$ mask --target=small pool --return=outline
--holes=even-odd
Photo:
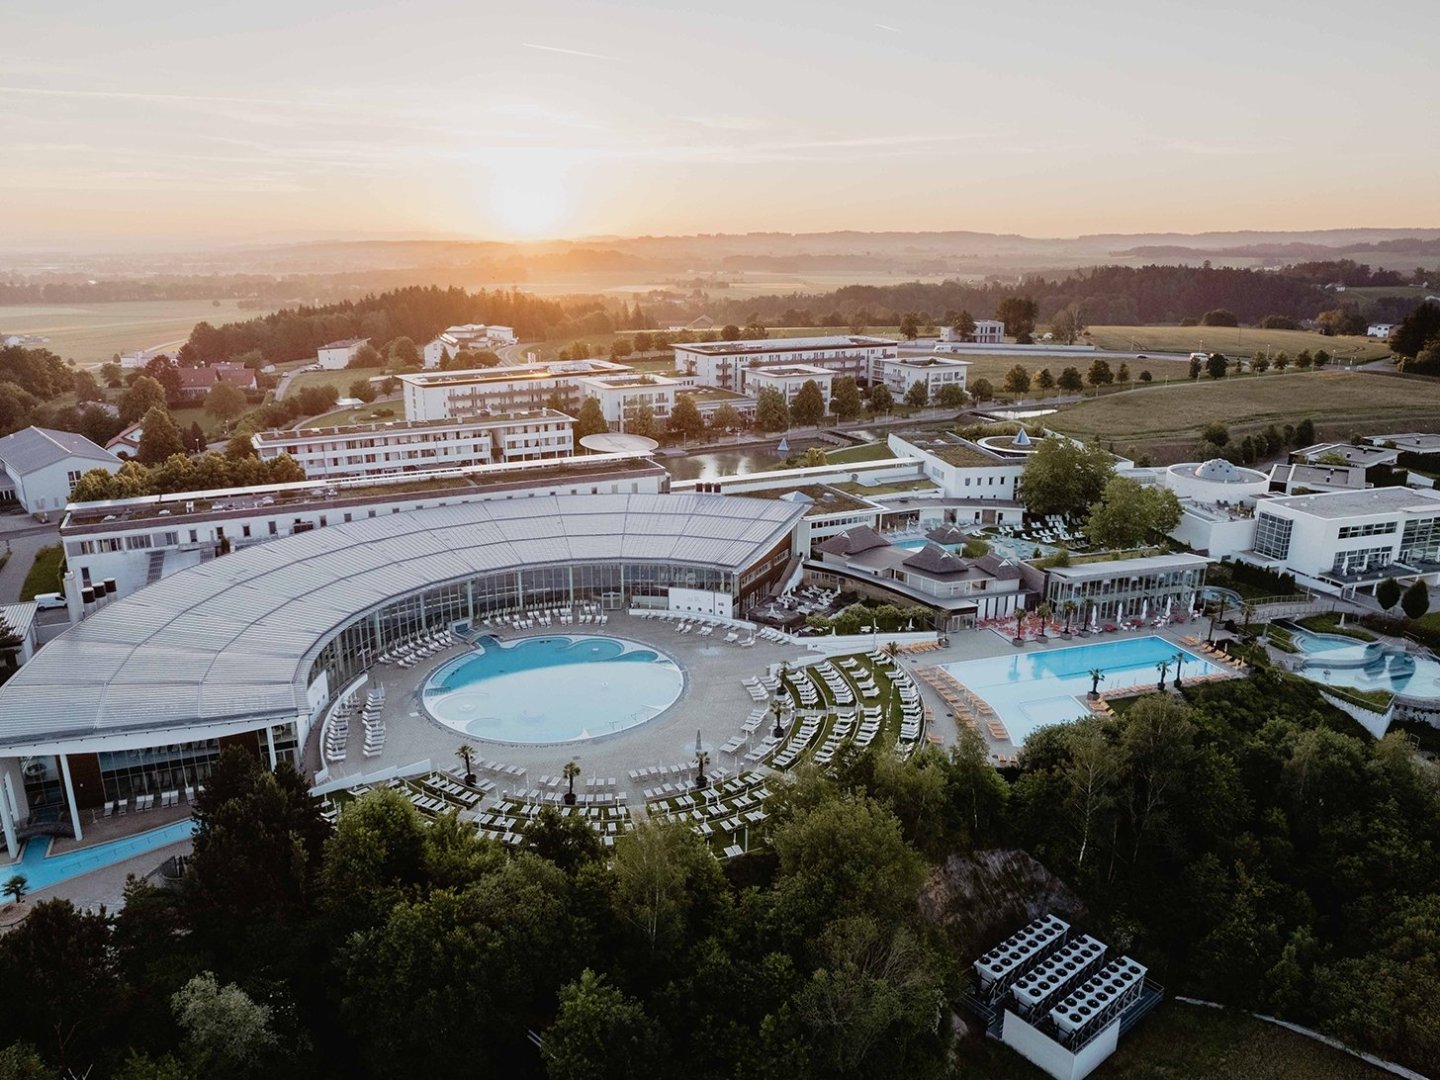
[[[0,877],[7,879],[14,874],[22,874],[27,878],[28,888],[32,892],[190,838],[194,831],[194,820],[187,818],[162,827],[112,841],[51,856],[47,854],[51,845],[50,837],[35,837],[26,841],[21,860],[0,865]],[[7,899],[0,899],[0,904],[9,903]]]
[[[1237,612],[1244,603],[1243,597],[1237,592],[1227,588],[1216,586],[1205,586],[1200,589],[1200,594],[1203,600],[1217,602],[1223,599],[1226,605]]]
[[[1310,680],[1326,685],[1345,687],[1364,691],[1379,690],[1425,699],[1440,700],[1440,663],[1428,656],[1408,654],[1401,648],[1378,642],[1365,642],[1339,635],[1316,633],[1294,625],[1286,625],[1302,655],[1293,664],[1299,674]]]
[[[1020,561],[1052,555],[1059,550],[1057,546],[1039,542],[997,535],[986,534],[978,537],[989,545],[991,552],[1002,558]]]
[[[910,550],[919,550],[924,548],[933,541],[923,538],[896,542],[894,546]],[[964,545],[962,542],[958,544],[937,544],[941,547],[948,551],[953,552],[963,549]]]
[[[1065,648],[1028,651],[1016,650],[1013,654],[943,665],[953,677],[984,699],[995,711],[1017,747],[1039,726],[1073,721],[1088,712],[1083,700],[1091,688],[1090,670],[1102,670],[1101,691],[1140,684],[1159,687],[1158,663],[1168,662],[1167,683],[1174,680],[1176,654],[1182,654],[1181,680],[1219,672],[1219,667],[1163,638],[1154,635]]]
[[[683,690],[684,674],[673,660],[646,646],[612,637],[563,635],[531,638],[507,645],[486,637],[478,649],[445,663],[429,677],[422,692],[423,705],[434,719],[470,737],[508,743],[556,743],[588,739],[619,732],[649,721],[673,704]]]

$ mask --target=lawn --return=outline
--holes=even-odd
[[[177,301],[141,301],[86,304],[0,306],[0,334],[36,334],[49,339],[44,346],[84,367],[95,367],[117,354],[162,346],[177,348],[185,341],[194,325],[202,320],[217,324],[251,318],[273,311],[275,307],[241,309],[236,300],[220,300],[218,306],[207,300],[185,300]]]
[[[1093,1074],[1099,1080],[1230,1080],[1239,1076],[1251,1080],[1379,1080],[1387,1074],[1341,1052],[1274,1025],[1238,1014],[1170,1001],[1163,1004],[1122,1039],[1116,1053]],[[1004,1044],[978,1036],[963,1041],[956,1052],[960,1066],[956,1076],[982,1076],[992,1080],[1042,1080],[1046,1075]]]
[[[37,594],[62,591],[61,576],[65,560],[62,546],[58,544],[43,547],[38,550],[33,563],[24,580],[20,595],[20,601],[33,600]]]
[[[895,457],[886,443],[867,443],[826,451],[827,464],[848,464],[889,459]]]
[[[301,426],[309,428],[334,427],[357,424],[399,422],[404,420],[404,411],[403,404],[397,400],[368,404],[353,408],[342,409],[304,420]]]
[[[1320,437],[1347,438],[1354,431],[1426,430],[1440,413],[1440,384],[1357,373],[1327,371],[1315,373],[1271,374],[1255,378],[1188,381],[1144,388],[1063,407],[1050,421],[1052,428],[1081,437],[1093,436],[1150,451],[1157,461],[1178,460],[1194,446],[1206,424],[1219,421],[1230,428],[1232,439],[1272,424],[1282,427],[1308,417],[1314,420]]]
[[[1219,351],[1231,356],[1249,356],[1258,351],[1287,352],[1292,358],[1301,351],[1323,349],[1341,361],[1352,356],[1357,359],[1372,360],[1390,355],[1388,346],[1383,342],[1360,337],[1329,337],[1309,331],[1265,330],[1252,328],[1153,326],[1094,326],[1089,329],[1089,341],[1104,350],[1145,352],[1149,350],[1182,353],[1197,351]]]
[[[303,371],[293,376],[286,385],[285,394],[287,398],[296,394],[306,387],[331,385],[335,387],[341,397],[349,396],[349,387],[355,380],[381,375],[379,368],[367,368],[365,369],[347,369],[328,371]]]

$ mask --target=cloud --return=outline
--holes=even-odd
[[[522,47],[534,50],[543,51],[573,56],[603,60],[616,60],[617,58],[602,54],[567,48],[533,43],[521,43]]]
[[[873,25],[877,28],[890,33],[901,34],[901,30],[895,27],[886,24],[876,23]]]

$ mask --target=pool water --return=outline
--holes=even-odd
[[[1217,666],[1158,636],[1147,636],[1065,648],[1025,651],[1017,650],[1012,654],[944,665],[946,671],[992,706],[1017,747],[1039,726],[1073,721],[1088,712],[1083,700],[1091,688],[1090,670],[1099,668],[1104,674],[1099,690],[1143,684],[1159,686],[1158,663],[1168,661],[1167,683],[1174,682],[1176,654],[1183,654],[1181,681],[1218,672]]]
[[[508,646],[486,637],[478,648],[443,665],[426,681],[421,698],[432,718],[470,737],[509,743],[558,743],[609,735],[649,721],[673,704],[683,690],[684,674],[673,660],[646,646],[611,637],[566,635],[529,638]]]
[[[1287,626],[1296,645],[1304,655],[1303,666],[1299,666],[1298,673],[1314,682],[1366,691],[1379,690],[1425,699],[1440,700],[1440,663],[1427,656],[1406,655],[1400,648],[1388,647],[1378,642],[1367,643],[1340,635],[1320,634],[1293,625]]]
[[[932,542],[923,538],[897,542],[894,546],[910,550],[919,550],[924,548]],[[948,551],[954,552],[963,548],[964,544],[939,544],[939,546]]]
[[[0,865],[0,878],[7,879],[14,874],[22,874],[27,878],[28,890],[32,892],[190,838],[195,827],[192,819],[187,818],[162,827],[112,841],[52,856],[47,856],[51,843],[50,837],[35,837],[26,841],[21,859],[17,862]],[[0,905],[10,901],[0,898]]]

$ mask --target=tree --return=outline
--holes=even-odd
[[[369,379],[361,378],[351,382],[349,389],[349,396],[356,398],[363,402],[368,403],[374,402],[378,395],[376,387]]]
[[[756,416],[756,424],[762,431],[773,432],[786,430],[790,425],[790,410],[783,393],[774,387],[762,387],[757,394]]]
[[[401,367],[408,367],[422,363],[423,358],[419,349],[411,338],[402,336],[393,340],[388,344],[387,353],[391,364]]]
[[[1051,373],[1048,368],[1041,368],[1034,377],[1033,384],[1038,390],[1047,392],[1055,388],[1056,384],[1055,378]]]
[[[1405,591],[1400,601],[1400,606],[1407,617],[1411,619],[1419,619],[1426,614],[1430,605],[1428,588],[1422,579],[1417,578]]]
[[[723,430],[727,431],[737,429],[742,425],[742,419],[738,411],[729,402],[725,402],[712,412],[710,419],[710,425],[715,430]]]
[[[739,326],[732,323],[727,323],[721,330],[721,340],[728,341],[732,341],[739,340],[741,336],[741,330]]]
[[[1238,327],[1239,319],[1233,312],[1223,308],[1217,308],[1206,312],[1201,318],[1200,325],[1210,327]]]
[[[1440,335],[1440,303],[1427,301],[1414,309],[1392,332],[1389,343],[1393,352],[1402,357],[1414,358],[1432,341]]]
[[[1127,477],[1112,477],[1106,485],[1101,500],[1092,507],[1086,527],[1087,534],[1097,546],[1114,549],[1124,549],[1138,546],[1154,536],[1167,534],[1179,524],[1181,513],[1180,503],[1173,491],[1157,486],[1147,486]]]
[[[254,448],[251,436],[247,433],[242,432],[232,435],[227,441],[224,452],[225,460],[232,462],[258,458],[257,453]],[[270,482],[282,482],[277,479]],[[283,456],[288,458],[288,454]]]
[[[109,388],[119,388],[122,384],[123,370],[118,362],[110,361],[101,365],[99,371],[101,381]]]
[[[1308,370],[1312,367],[1313,361],[1312,354],[1307,350],[1303,350],[1295,357],[1295,363],[1298,368],[1302,370]]]
[[[1122,360],[1116,373],[1116,381],[1121,384],[1128,384],[1131,380],[1131,374],[1127,363]]]
[[[625,409],[623,428],[626,432],[647,437],[654,437],[656,433],[655,415],[653,406],[648,401],[642,401],[632,407],[627,405]]]
[[[913,340],[918,336],[921,322],[919,315],[914,312],[906,312],[902,317],[899,324],[899,333],[908,340]]]
[[[1289,354],[1282,350],[1276,353],[1273,358],[1272,364],[1277,372],[1283,372],[1289,365],[1290,361]]]
[[[563,768],[562,774],[568,785],[564,798],[567,805],[573,805],[576,800],[574,789],[574,781],[582,773],[579,765],[573,761],[568,761]]]
[[[206,449],[208,442],[207,436],[197,421],[193,421],[184,436],[184,446],[187,453],[196,454],[203,453]]]
[[[351,369],[374,368],[382,367],[385,361],[380,352],[367,341],[357,348],[346,365]],[[413,350],[413,341],[410,346]]]
[[[156,406],[147,411],[142,420],[143,431],[137,450],[136,458],[141,464],[152,465],[158,464],[177,454],[183,455],[185,450],[184,440],[178,426],[164,406]]]
[[[823,393],[818,383],[812,379],[806,381],[797,394],[791,407],[791,417],[797,426],[819,426],[825,415],[826,405]]]
[[[994,389],[989,380],[984,378],[979,378],[970,384],[970,395],[978,402],[986,402],[994,399]]]
[[[720,889],[719,867],[699,837],[684,826],[668,821],[651,819],[618,838],[614,846],[615,910],[637,933],[651,960],[669,952],[684,940],[686,923],[692,908]]]
[[[17,873],[8,878],[0,889],[0,893],[14,900],[17,904],[21,903],[28,889],[28,878],[23,874]],[[10,629],[7,624],[5,628]]]
[[[1301,447],[1312,445],[1316,442],[1316,429],[1313,420],[1307,417],[1302,420],[1295,426],[1294,445]]]
[[[609,426],[603,414],[598,399],[591,397],[586,397],[582,403],[578,413],[575,431],[576,441],[586,436],[608,432]]]
[[[1101,498],[1114,472],[1113,458],[1097,443],[1082,445],[1065,438],[1045,438],[1027,461],[1019,481],[1019,497],[1033,515],[1076,515],[1085,512]]]
[[[1056,313],[1051,322],[1051,330],[1055,338],[1065,344],[1074,344],[1086,328],[1078,303],[1070,303]]]
[[[1022,395],[1029,391],[1031,384],[1031,377],[1023,365],[1017,364],[1007,371],[1001,387],[1007,392]]]
[[[1228,358],[1220,352],[1210,353],[1205,365],[1206,372],[1211,379],[1217,380],[1225,377],[1229,366]]]
[[[1400,601],[1402,593],[1402,586],[1392,577],[1387,577],[1377,584],[1375,591],[1375,598],[1381,609],[1388,612]]]
[[[1005,323],[1005,331],[1007,335],[1016,338],[1023,336],[1028,337],[1033,331],[1038,314],[1038,306],[1034,300],[1029,297],[1006,297],[996,306],[996,317]]]
[[[221,381],[214,384],[206,394],[204,408],[207,413],[227,422],[238,416],[245,410],[247,403],[244,391],[231,382]]]
[[[578,978],[560,989],[560,1005],[554,1023],[544,1033],[541,1052],[549,1076],[557,1078],[586,1077],[618,1080],[661,1072],[667,1059],[663,1031],[646,1013],[642,1005],[607,983],[604,978],[587,967]]]
[[[55,1071],[48,1066],[31,1045],[23,1043],[15,1043],[0,1050],[0,1076],[8,1080],[54,1080]]]
[[[976,329],[976,322],[972,314],[967,310],[961,310],[950,326],[962,342],[970,342],[974,340]]]
[[[1071,393],[1081,393],[1084,388],[1084,381],[1077,367],[1067,366],[1062,371],[1057,381],[1057,386],[1062,392]]]
[[[1230,434],[1227,427],[1221,421],[1212,421],[1203,428],[1201,434],[1204,441],[1218,447],[1222,447],[1228,444],[1230,440]]]
[[[967,398],[965,390],[959,385],[955,383],[946,383],[941,386],[936,395],[937,404],[946,408],[959,408],[965,405]]]
[[[894,407],[894,396],[888,387],[882,384],[877,384],[869,388],[870,407],[873,412],[881,414],[888,414]]]
[[[120,396],[118,403],[119,415],[123,423],[130,424],[136,422],[153,408],[165,408],[167,404],[166,392],[160,383],[148,376],[142,374]]]
[[[1263,374],[1271,367],[1271,361],[1263,354],[1257,352],[1252,359],[1251,364],[1252,370],[1258,374]]]
[[[918,380],[908,388],[904,397],[904,401],[907,406],[913,408],[923,408],[929,403],[929,394],[928,381]]]
[[[1197,380],[1204,367],[1204,363],[1203,354],[1192,353],[1189,358],[1187,375],[1190,380]]]
[[[691,394],[677,395],[675,404],[667,421],[667,430],[688,439],[697,437],[704,432],[704,422]]]
[[[1114,376],[1107,360],[1098,357],[1091,364],[1086,374],[1086,380],[1093,388],[1113,384]]]
[[[841,376],[833,380],[831,390],[831,408],[837,418],[842,421],[856,420],[863,410],[863,403],[858,386],[854,378],[850,376]]]
[[[1313,356],[1313,364],[1316,369],[1322,368],[1328,365],[1333,357],[1325,349],[1318,349]]]
[[[206,971],[192,978],[170,999],[177,1022],[186,1035],[187,1047],[202,1076],[250,1076],[279,1045],[271,1026],[271,1008],[253,1001],[239,986],[232,984],[221,986],[213,973]]]

